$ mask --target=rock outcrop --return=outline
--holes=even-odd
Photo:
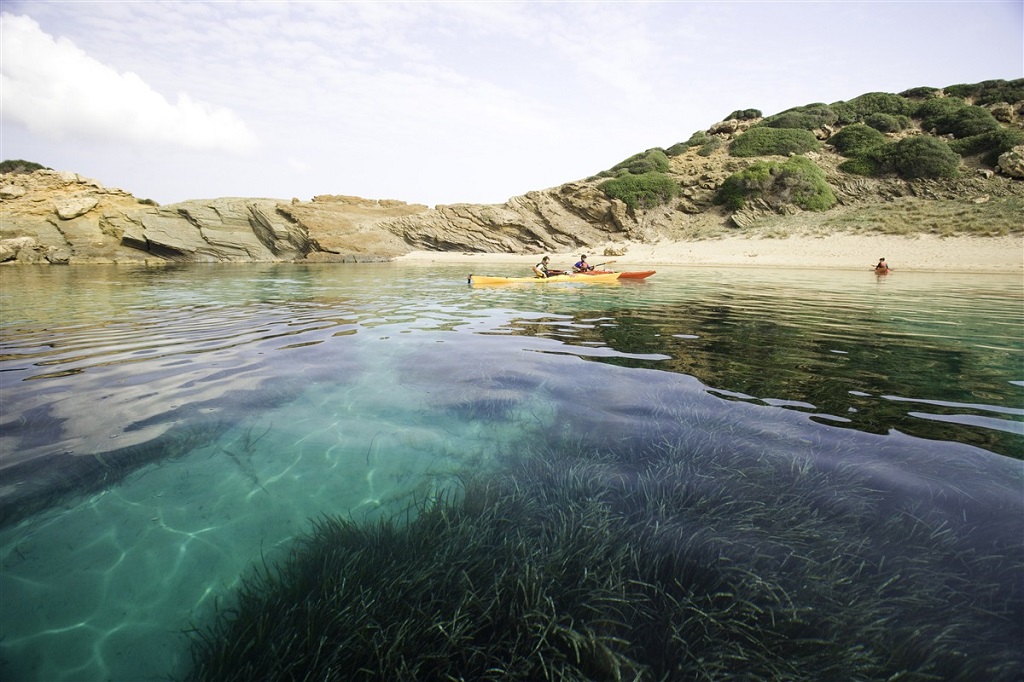
[[[10,173],[0,177],[0,262],[65,264],[77,263],[249,262],[264,261],[350,262],[387,260],[415,249],[510,253],[571,248],[617,239],[642,240],[645,235],[622,202],[609,199],[591,183],[582,182],[516,197],[501,205],[448,205],[431,209],[423,205],[339,195],[316,196],[310,201],[257,198],[220,198],[157,206],[73,173],[39,169],[32,173]]]

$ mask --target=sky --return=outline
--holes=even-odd
[[[222,197],[311,198],[316,195],[339,194],[426,204],[491,203],[589,177],[651,147],[668,147],[708,128],[735,110],[755,108],[768,115],[805,104],[848,100],[862,94],[1024,77],[1024,1],[717,1],[615,2],[277,2],[35,1],[1,0],[0,5],[0,158],[29,160],[57,170],[73,172],[161,204]]]

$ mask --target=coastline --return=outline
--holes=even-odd
[[[551,267],[568,270],[582,253],[588,253],[591,265],[614,259],[612,268],[619,271],[658,265],[736,267],[782,267],[812,269],[858,270],[871,269],[880,257],[885,257],[894,271],[943,272],[970,272],[995,274],[1024,273],[1024,234],[997,237],[913,235],[906,236],[833,234],[828,236],[798,235],[781,238],[734,236],[698,241],[660,241],[653,243],[611,243],[582,251],[538,252],[534,254],[517,254],[415,251],[396,258],[396,262],[479,263],[507,264],[529,268],[543,255],[551,255]],[[606,249],[625,253],[616,256],[604,255]]]

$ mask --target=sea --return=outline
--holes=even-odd
[[[253,568],[284,559],[317,518],[338,516],[360,523],[407,517],[426,500],[456,500],[464,481],[536,452],[641,452],[653,446],[696,461],[769,461],[799,485],[800,475],[816,471],[812,516],[825,507],[865,514],[863,544],[885,542],[869,515],[918,519],[933,552],[903,559],[949,572],[952,603],[979,605],[972,640],[934,638],[930,645],[993,660],[994,679],[1013,679],[1024,670],[1024,312],[1024,281],[1019,274],[970,274],[657,266],[655,275],[639,280],[472,286],[468,274],[528,275],[483,258],[475,263],[101,265],[0,267],[0,679],[25,682],[185,679],[192,668],[191,639],[229,605]],[[715,467],[716,489],[757,496],[757,504],[770,510],[784,483],[741,480],[748,468]],[[937,610],[926,623],[953,633],[958,615]],[[815,551],[829,551],[829,534],[817,533]],[[845,482],[828,490],[832,474]]]

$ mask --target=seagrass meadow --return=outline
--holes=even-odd
[[[823,473],[807,461],[686,449],[665,443],[615,450],[589,450],[566,442],[559,447],[507,458],[500,472],[471,477],[444,499],[422,500],[406,516],[365,525],[337,517],[319,518],[283,564],[257,566],[215,626],[195,634],[193,680],[326,679],[606,680],[1013,679],[1021,668],[1021,594],[1014,584],[1015,558],[977,555],[957,529],[918,504],[901,502],[849,467]]]

